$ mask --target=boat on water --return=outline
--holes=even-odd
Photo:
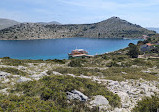
[[[74,50],[70,53],[68,55],[70,60],[70,58],[79,58],[92,57],[92,55],[88,55],[88,52],[83,49],[76,49]]]

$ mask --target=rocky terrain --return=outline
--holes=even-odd
[[[12,20],[0,18],[0,30],[10,27],[12,27],[12,26],[20,24],[19,22]]]
[[[137,49],[140,45],[135,45],[131,43],[128,48],[122,49],[112,52],[94,56],[89,58],[74,59],[64,60],[51,59],[45,60],[22,60],[12,59],[8,57],[0,58],[0,111],[4,111],[29,112],[36,111],[40,112],[44,111],[53,112],[55,111],[60,112],[156,112],[159,106],[159,61],[158,57],[136,57],[132,58],[132,55],[139,51]],[[159,40],[158,35],[156,35],[141,42],[158,42]],[[149,52],[150,56],[154,53]],[[132,48],[134,49],[132,52]]]
[[[62,25],[62,24],[56,21],[51,21],[53,22],[37,22],[37,24],[48,25]]]
[[[156,81],[147,81],[141,78],[142,79],[137,80],[129,79],[131,80],[119,81],[107,80],[99,77],[93,76],[86,76],[80,75],[82,76],[76,76],[82,78],[87,78],[102,84],[106,85],[109,90],[118,95],[121,99],[121,104],[122,102],[121,108],[113,108],[115,109],[111,111],[114,112],[132,112],[130,111],[134,108],[138,101],[142,99],[142,97],[146,96],[150,97],[156,93],[159,93],[159,88],[157,88],[157,87],[159,83]],[[91,104],[95,104],[95,106],[99,106],[100,110],[105,109],[106,111],[109,107],[110,108],[109,102],[101,96],[97,101],[94,101],[94,100],[89,103]],[[59,75],[64,75],[57,72],[53,72],[54,74]],[[71,75],[72,77],[76,77],[75,75],[71,74],[65,74],[67,75]],[[108,103],[103,103],[102,105],[102,102],[106,102]],[[95,95],[95,100],[96,100],[96,96]]]
[[[109,38],[107,37],[114,38],[138,38],[143,36],[141,35],[152,35],[156,33],[154,31],[150,31],[138,25],[130,23],[117,17],[113,17],[108,19],[97,23],[89,24],[80,24],[60,25],[48,25],[36,23],[22,23],[18,25],[4,29],[0,31],[0,39],[3,40],[19,40],[38,39],[47,39],[58,38],[77,37],[81,37],[100,38]]]
[[[33,107],[38,107],[35,109],[39,109],[38,102],[33,103],[36,98],[40,102],[42,101],[44,105],[49,101],[53,101],[59,105],[55,107],[58,107],[62,105],[70,105],[59,107],[62,108],[69,108],[74,110],[67,110],[70,111],[75,111],[82,112],[80,111],[105,112],[130,112],[137,106],[139,101],[146,97],[152,98],[151,97],[159,94],[159,70],[158,59],[136,59],[130,58],[124,54],[125,50],[119,50],[119,51],[90,58],[86,59],[59,60],[17,60],[8,58],[4,58],[0,59],[0,94],[8,95],[7,99],[4,99],[4,97],[0,97],[0,102],[7,100],[1,107],[1,108],[6,110],[11,108],[11,105],[15,105],[12,109],[19,111],[26,111],[26,108],[18,107],[17,100],[13,100],[15,96],[22,99],[27,97],[29,99],[20,101],[21,105],[28,106],[27,108],[31,109],[32,108],[27,102],[31,100],[33,104],[31,105],[38,105]],[[6,103],[9,96],[11,104]],[[46,110],[46,106],[41,108]],[[61,95],[65,96],[64,100]],[[51,105],[50,103],[46,105]],[[62,93],[59,91],[63,91]],[[12,95],[16,95],[13,97]],[[57,109],[58,111],[62,111]]]

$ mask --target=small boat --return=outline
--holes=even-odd
[[[70,60],[70,58],[79,58],[92,57],[92,56],[87,54],[89,53],[83,49],[76,49],[74,50],[70,53],[68,55]]]

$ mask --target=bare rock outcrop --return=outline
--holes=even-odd
[[[79,91],[77,90],[72,90],[71,92],[67,92],[67,98],[70,100],[76,100],[83,101],[87,101],[88,97]]]

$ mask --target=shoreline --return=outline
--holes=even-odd
[[[97,37],[58,37],[56,38],[41,38],[37,39],[39,38],[33,39],[0,39],[0,41],[17,41],[15,40],[19,41],[23,41],[27,40],[25,41],[32,40],[48,40],[57,39],[61,39],[74,38],[84,38],[97,39],[130,39],[128,40],[133,39],[144,39],[141,37],[134,37],[136,38],[130,37],[114,37],[116,38],[112,37],[99,38]]]
[[[55,59],[62,60],[66,59],[67,61],[68,57],[66,55],[66,53],[64,57],[63,54],[61,58],[61,56],[56,57],[58,56],[51,56],[53,55],[49,56],[39,56],[41,57],[37,56],[32,56],[34,57],[30,56],[25,56],[21,57],[17,56],[16,57],[6,56],[8,55],[1,57],[0,58],[7,57],[9,57],[13,59],[24,60],[50,60],[48,59],[53,60]],[[124,47],[123,45],[123,48],[118,47],[120,48],[116,49],[113,50],[112,48],[112,51],[106,50],[102,52],[101,52],[98,50],[94,52],[91,53],[88,49],[84,49],[87,50],[88,50],[89,54],[93,56],[93,57],[98,56],[105,54],[116,52],[116,51],[127,48],[127,46]],[[89,39],[96,39],[97,42],[99,38],[94,38],[80,37],[73,37],[75,40],[76,38],[83,39],[81,38],[86,39],[86,38]],[[116,39],[118,39],[116,40],[121,39],[126,40],[123,38],[100,38],[101,41],[102,41],[101,39],[104,39],[102,40],[107,39],[113,39],[111,40]],[[55,38],[58,39],[73,39],[71,38]],[[37,43],[38,41],[42,41],[45,39],[41,39],[37,40]],[[54,40],[56,39],[47,39],[49,41]],[[138,41],[141,39],[136,38],[136,41]],[[135,40],[134,38],[132,39],[128,39],[128,40],[132,41],[130,40]],[[22,40],[14,40],[17,41],[24,41]],[[28,41],[30,40],[26,40],[23,42]],[[7,41],[9,40],[5,40],[3,41]],[[36,40],[32,40],[35,41],[36,41]],[[13,39],[12,41],[14,41]],[[131,43],[130,41],[129,43]]]
[[[22,60],[36,60],[34,61],[41,60],[45,61],[50,60],[71,60],[69,58],[65,59],[56,59],[58,58],[50,59],[52,58],[44,59],[19,59],[6,56],[4,57],[0,57],[0,59],[9,58],[9,59]],[[113,51],[109,52],[107,52],[99,54],[91,55],[92,57],[90,58],[94,58],[95,56],[99,56],[107,54],[116,52],[120,50],[126,49],[128,47],[125,47],[125,48]]]

